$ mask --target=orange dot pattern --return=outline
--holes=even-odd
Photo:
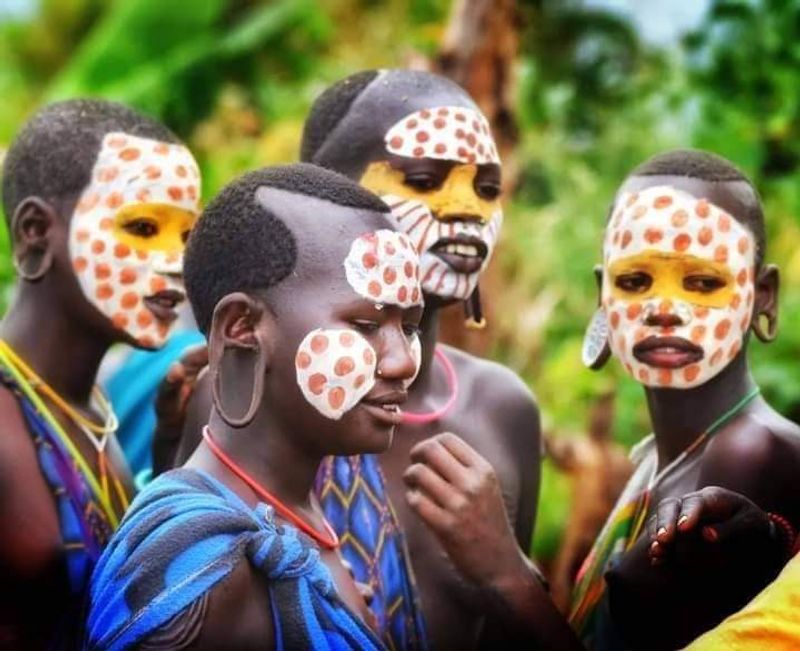
[[[352,244],[344,263],[347,280],[353,289],[359,294],[376,303],[397,305],[404,308],[422,304],[422,296],[420,284],[420,265],[418,256],[412,242],[405,234],[387,229],[382,229],[358,237]]]
[[[298,347],[295,357],[295,367],[298,386],[306,399],[324,416],[337,420],[356,405],[374,387],[377,357],[374,350],[366,339],[356,331],[344,329],[317,329],[307,334]]]
[[[419,158],[429,158],[454,161],[466,164],[475,164],[500,163],[499,155],[486,118],[478,111],[462,107],[444,106],[417,111],[406,116],[390,128],[385,135],[386,148],[390,153],[401,156]]]
[[[605,276],[602,301],[607,316],[611,349],[633,376],[645,385],[679,388],[689,388],[707,381],[725,367],[741,350],[746,333],[750,326],[754,288],[755,242],[752,234],[732,216],[709,201],[666,186],[660,186],[621,196],[606,231],[603,256],[606,267],[619,259],[649,251],[689,255],[728,267],[735,292],[725,306],[716,308],[692,303],[684,296],[661,296],[650,294],[643,298],[626,300],[611,295],[611,281]],[[636,345],[651,337],[679,337],[703,351],[700,360],[690,359],[676,368],[651,367],[640,361],[634,353]]]
[[[168,290],[184,291],[178,280],[160,275],[155,267],[170,263],[157,252],[136,250],[117,240],[114,231],[115,217],[119,209],[130,204],[145,202],[165,203],[195,213],[199,212],[199,170],[189,151],[181,145],[156,141],[119,132],[105,135],[88,184],[80,196],[71,222],[69,247],[73,268],[86,297],[117,329],[125,332],[144,346],[160,346],[169,334],[172,321],[165,313],[147,302],[146,298]]]

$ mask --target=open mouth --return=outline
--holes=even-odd
[[[651,336],[634,345],[632,353],[638,361],[653,367],[673,369],[682,367],[700,360],[704,357],[703,349],[682,337],[661,337]]]
[[[168,324],[174,321],[178,317],[177,308],[185,299],[185,294],[180,291],[172,289],[158,291],[157,293],[144,298],[144,303],[157,319],[162,322]]]
[[[460,235],[452,238],[442,238],[431,246],[430,251],[459,273],[471,274],[480,270],[488,254],[488,246],[480,238],[473,236]]]
[[[399,425],[402,419],[402,411],[400,405],[404,403],[407,399],[407,391],[396,391],[384,392],[375,396],[369,395],[361,400],[361,405],[375,418],[385,424],[390,425]]]

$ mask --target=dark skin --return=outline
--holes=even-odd
[[[652,535],[643,535],[607,577],[612,617],[624,636],[634,648],[675,648],[685,644],[745,604],[777,573],[783,559],[778,545],[758,535],[741,537],[730,549],[701,546],[695,553],[683,543],[703,534],[693,526],[678,541],[674,538],[680,511],[681,497],[712,485],[740,493],[765,511],[780,513],[796,526],[800,521],[800,505],[794,497],[800,487],[796,469],[800,463],[800,429],[773,410],[761,397],[757,397],[715,434],[699,453],[667,475],[654,491],[647,516],[655,516]],[[645,387],[656,444],[658,467],[663,468],[682,453],[715,419],[742,399],[754,386],[743,349],[724,370],[703,385],[684,390]],[[735,216],[742,214],[749,202],[758,201],[751,189],[743,182],[709,183],[696,179],[672,177],[632,177],[620,191],[635,191],[658,185],[668,185],[707,199]],[[754,318],[776,316],[778,276],[776,268],[766,265],[757,272]],[[747,556],[747,563],[735,564],[728,562],[738,554]]]
[[[474,568],[475,557],[484,563],[497,560],[497,549],[513,550],[514,568],[524,570],[529,580],[537,582],[520,551],[529,547],[534,524],[539,484],[540,433],[538,409],[527,387],[509,369],[448,346],[442,346],[458,377],[459,395],[456,405],[441,419],[428,425],[399,424],[393,445],[379,457],[391,499],[406,538],[421,599],[428,635],[435,648],[475,648],[483,635],[488,644],[508,638],[508,607],[500,603],[496,581],[500,571],[496,568]],[[468,471],[474,486],[469,499],[478,503],[499,488],[503,503],[494,506],[503,517],[472,519],[467,527],[462,526],[466,510],[454,518],[429,518],[420,511],[417,502],[407,500],[407,490],[425,464],[437,473],[435,446],[414,448],[444,431],[454,432],[494,468],[493,480],[473,468]],[[426,412],[438,409],[451,395],[444,369],[432,359],[438,334],[438,310],[449,304],[434,296],[425,295],[426,306],[421,325],[422,361],[419,375],[408,390],[407,411]],[[418,190],[438,189],[454,166],[448,161],[391,157],[393,166],[403,171],[408,185]],[[201,378],[196,395],[190,400],[177,461],[186,458],[198,443],[197,427],[207,409],[210,391]],[[490,164],[478,166],[473,190],[484,199],[494,199],[500,191],[500,166]],[[196,373],[188,366],[185,373],[193,383]],[[478,219],[473,215],[460,215],[461,220]],[[174,384],[172,390],[175,396],[181,392]],[[516,640],[518,633],[511,630],[511,637]]]
[[[99,364],[110,345],[120,341],[132,343],[90,304],[81,291],[71,265],[67,248],[69,221],[77,199],[48,202],[32,196],[19,204],[12,221],[15,261],[25,275],[39,279],[20,282],[14,302],[0,325],[0,335],[48,384],[84,416],[97,423],[103,419],[90,405],[90,397]],[[64,555],[56,503],[40,469],[33,440],[14,396],[4,385],[0,389],[0,412],[3,416],[3,435],[0,439],[0,556],[0,640],[14,648],[38,648],[45,645],[64,607],[68,587]],[[86,435],[47,398],[42,398],[98,477],[97,454]],[[133,483],[120,449],[112,435],[106,447],[114,473],[121,479],[128,495],[134,495]],[[121,515],[123,506],[112,490],[112,506]]]
[[[261,295],[233,293],[218,302],[209,335],[209,374],[220,373],[220,399],[213,402],[209,426],[217,443],[254,479],[327,539],[324,517],[311,489],[324,456],[381,452],[391,444],[395,426],[373,415],[361,402],[337,421],[323,416],[307,402],[297,385],[295,366],[296,349],[307,333],[316,328],[348,328],[360,332],[376,350],[378,375],[374,386],[363,400],[402,403],[407,396],[403,383],[412,377],[416,367],[409,347],[421,317],[421,307],[400,308],[389,304],[378,310],[373,302],[357,294],[346,281],[342,264],[352,241],[365,232],[390,227],[382,214],[347,208],[313,198],[272,189],[261,189],[266,206],[285,220],[297,239],[299,257],[293,274]],[[151,647],[166,648],[159,643],[185,631],[192,649],[244,648],[274,648],[275,640],[267,582],[243,560],[231,575],[209,592],[207,605],[191,608],[154,634],[148,642]],[[331,572],[341,600],[358,617],[369,623],[371,619],[365,600],[336,550],[321,549],[321,559]],[[253,508],[260,501],[256,494],[201,442],[185,466],[205,470],[228,486]],[[238,417],[245,413],[251,398],[260,404],[252,420],[241,428],[231,428],[219,414],[224,412]],[[254,383],[255,360],[259,350],[266,359],[262,387]]]

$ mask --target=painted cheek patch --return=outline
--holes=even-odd
[[[387,229],[382,229],[361,236],[354,241],[344,263],[346,278],[353,289],[360,295],[376,303],[396,305],[403,308],[419,305],[423,302],[419,279],[420,272],[419,259],[412,243],[406,235]]]
[[[421,342],[419,336],[415,335],[409,344],[411,356],[415,363],[415,372],[411,378],[403,382],[404,387],[407,388],[412,385],[419,373],[421,362]]]
[[[443,221],[435,219],[427,204],[419,200],[407,199],[394,195],[384,195],[380,197],[390,207],[392,220],[397,228],[408,235],[420,256],[420,278],[422,290],[426,293],[448,299],[466,300],[477,286],[480,275],[488,264],[496,244],[503,219],[502,210],[496,210],[486,224],[453,220]],[[456,238],[460,236],[474,237],[483,241],[487,247],[487,254],[480,268],[475,272],[468,274],[457,272],[431,250],[434,245],[444,238]]]
[[[114,233],[115,216],[123,208],[141,204],[164,204],[195,214],[199,212],[200,181],[198,168],[192,156],[184,146],[142,138],[123,133],[110,133],[105,136],[89,184],[80,197],[70,224],[69,248],[72,264],[81,287],[88,300],[119,330],[124,331],[143,346],[154,347],[162,345],[170,332],[170,324],[158,320],[144,303],[144,298],[168,289],[182,291],[182,284],[171,275],[181,271],[182,252],[134,250],[130,245],[119,240]]]
[[[386,148],[390,153],[407,157],[458,161],[464,163],[485,164],[489,163],[500,164],[500,159],[486,119],[479,111],[461,107],[445,106],[421,110],[408,115],[391,127],[387,132],[385,138]]]
[[[356,331],[347,329],[316,329],[305,336],[298,349],[295,361],[297,381],[304,396],[312,406],[327,418],[338,420],[358,403],[374,387],[377,358],[374,350],[367,340]]]

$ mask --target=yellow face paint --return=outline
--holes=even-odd
[[[139,203],[126,205],[118,211],[114,217],[113,234],[118,241],[129,246],[134,250],[150,252],[181,253],[189,233],[198,218],[196,213],[166,204]]]
[[[617,259],[608,267],[611,295],[616,299],[627,301],[634,300],[644,301],[655,297],[684,302],[702,307],[717,308],[728,307],[735,293],[736,283],[733,273],[727,264],[690,255],[652,250],[646,250],[637,254]]]
[[[442,221],[455,220],[464,220],[465,216],[477,216],[482,224],[487,224],[500,209],[499,199],[485,200],[477,195],[474,184],[478,167],[474,164],[455,164],[440,187],[429,191],[420,191],[404,183],[404,173],[392,167],[388,160],[370,163],[360,180],[360,184],[380,196],[391,195],[405,199],[419,201],[426,204],[435,218]]]

